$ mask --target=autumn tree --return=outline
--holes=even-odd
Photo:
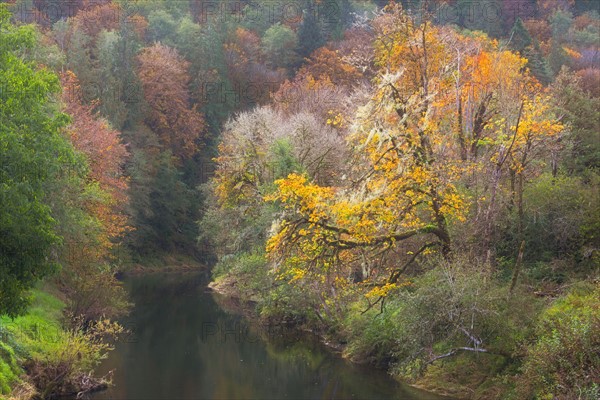
[[[65,266],[58,278],[59,285],[68,298],[69,311],[75,316],[81,316],[86,320],[94,320],[104,316],[111,317],[123,314],[127,308],[126,294],[122,286],[114,276],[114,268],[121,260],[122,253],[121,242],[131,229],[126,209],[128,202],[128,181],[124,175],[124,165],[129,155],[121,139],[121,133],[111,128],[107,121],[99,116],[94,109],[94,104],[89,105],[83,102],[81,88],[76,76],[69,70],[61,76],[63,91],[62,98],[65,112],[71,116],[72,121],[67,130],[70,141],[79,152],[84,155],[88,166],[84,193],[77,192],[73,194],[72,202],[86,213],[81,213],[79,224],[87,224],[85,233],[78,229],[74,229],[73,222],[60,224],[66,241],[62,259]]]
[[[332,296],[341,284],[369,279],[377,283],[376,292],[382,295],[397,284],[406,265],[390,264],[391,260],[385,258],[399,248],[399,243],[407,243],[412,255],[403,258],[408,265],[423,253],[438,247],[446,257],[450,257],[451,240],[448,228],[449,219],[463,220],[464,216],[463,199],[453,184],[460,175],[460,168],[453,158],[453,149],[446,143],[435,106],[436,90],[443,90],[448,84],[446,63],[449,54],[439,40],[439,31],[426,23],[419,25],[397,10],[384,16],[385,20],[378,22],[381,32],[376,45],[376,60],[382,71],[370,99],[354,116],[349,143],[354,152],[353,171],[346,187],[327,187],[318,185],[297,174],[277,182],[279,191],[268,199],[280,202],[285,211],[279,227],[266,248],[292,280],[319,280],[328,282],[328,290]],[[354,278],[357,267],[361,272]]]
[[[72,20],[74,30],[79,30],[94,39],[96,38],[101,31],[108,30],[108,31],[117,29],[119,25],[121,16],[121,9],[119,5],[111,2],[106,2],[106,4],[96,3],[89,7],[83,7],[74,17],[73,22]]]
[[[239,96],[240,108],[246,107],[250,105],[263,104],[267,102],[270,98],[271,91],[275,90],[284,79],[284,73],[280,70],[274,70],[265,63],[263,52],[261,47],[260,38],[256,33],[242,28],[237,28],[233,34],[231,40],[224,44],[225,59],[227,64],[228,77]]]
[[[374,63],[373,44],[374,39],[372,30],[368,27],[357,26],[345,31],[342,40],[334,44],[334,48],[345,63],[353,66],[360,73],[364,76],[370,79],[377,73]]]
[[[128,154],[125,146],[122,142],[120,133],[110,127],[108,123],[95,112],[93,106],[84,104],[81,97],[81,88],[76,76],[68,70],[62,77],[63,93],[62,97],[65,104],[65,112],[71,116],[73,121],[69,127],[70,138],[75,148],[86,156],[90,167],[90,178],[99,184],[100,188],[107,193],[108,198],[103,202],[89,205],[94,214],[102,222],[105,232],[105,246],[110,247],[111,242],[117,241],[128,230],[127,219],[124,213],[124,206],[127,202],[127,194],[128,185],[123,169]]]
[[[462,38],[449,30],[418,22],[403,13],[399,6],[392,6],[373,23],[378,34],[375,44],[376,63],[381,69],[368,102],[354,114],[348,144],[353,149],[354,167],[347,184],[341,187],[324,187],[297,173],[277,182],[279,191],[268,198],[281,204],[284,210],[280,224],[267,247],[275,262],[294,280],[326,280],[332,293],[339,282],[348,282],[356,269],[362,269],[359,280],[371,278],[382,296],[399,281],[400,276],[418,256],[437,248],[446,259],[451,258],[452,245],[450,223],[457,225],[467,217],[469,209],[466,194],[458,185],[476,165],[485,160],[496,166],[489,183],[492,193],[487,211],[496,210],[495,193],[502,175],[510,170],[517,180],[516,197],[522,192],[519,185],[532,159],[539,158],[562,128],[553,117],[548,98],[522,70],[525,60],[507,51],[499,51],[494,43]],[[403,248],[402,263],[385,256]],[[458,122],[459,130],[457,136],[451,135]]]
[[[303,79],[309,75],[316,80],[327,80],[335,85],[344,86],[353,86],[363,76],[354,66],[346,62],[337,51],[322,47],[314,52],[303,66],[299,70],[297,74],[297,79]]]
[[[219,146],[219,157],[215,159],[217,167],[215,177],[210,183],[211,193],[207,201],[210,206],[205,212],[201,224],[202,238],[215,245],[220,256],[242,254],[263,253],[270,225],[275,217],[275,207],[264,201],[263,196],[273,192],[275,180],[294,172],[304,172],[321,184],[331,184],[340,180],[345,158],[344,143],[336,130],[306,111],[289,115],[271,107],[262,107],[242,113],[225,125],[222,141]],[[225,231],[219,228],[224,223],[233,228]]]
[[[187,70],[189,63],[180,57],[177,51],[164,45],[158,43],[143,50],[138,56],[138,74],[143,90],[145,99],[151,110],[147,118],[148,125],[158,133],[162,145],[172,150],[173,154],[183,158],[189,157],[196,152],[202,132],[205,128],[203,116],[190,103],[188,89],[189,78]]]

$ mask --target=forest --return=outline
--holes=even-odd
[[[122,281],[123,275],[186,269],[209,271],[213,291],[247,304],[256,320],[310,332],[337,349],[346,360],[383,370],[401,382],[456,399],[599,399],[600,391],[600,3],[595,0],[297,0],[293,1],[109,0],[5,0],[0,3],[0,399],[49,399],[79,396],[110,386],[110,380],[93,372],[128,329],[120,322],[135,306]]]

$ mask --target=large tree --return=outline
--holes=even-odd
[[[550,111],[550,103],[540,87],[523,71],[524,59],[502,49],[484,37],[469,39],[451,30],[415,20],[401,10],[400,6],[390,6],[383,15],[374,21],[376,64],[380,69],[368,99],[352,118],[348,145],[353,153],[345,182],[337,186],[323,186],[300,174],[293,174],[276,182],[279,191],[267,198],[280,204],[284,211],[266,249],[283,275],[307,286],[323,281],[330,296],[336,296],[340,287],[352,281],[369,279],[375,286],[375,293],[382,295],[399,282],[399,278],[419,255],[438,249],[446,259],[452,258],[451,225],[459,225],[470,213],[469,191],[461,185],[472,185],[468,179],[473,170],[486,171],[489,194],[487,222],[493,221],[498,205],[496,200],[500,177],[510,173],[515,179],[515,202],[521,207],[520,197],[527,174],[531,173],[532,159],[540,158],[562,128]],[[484,234],[488,248],[493,240],[493,225],[488,224]]]
[[[68,117],[58,111],[51,100],[60,90],[59,78],[49,71],[24,60],[23,50],[31,49],[35,45],[36,33],[32,26],[13,26],[5,6],[0,6],[0,136],[0,261],[0,313],[14,316],[23,312],[28,303],[27,291],[40,279],[56,270],[58,266],[51,250],[62,241],[55,229],[55,222],[44,189],[49,183],[69,178],[70,172],[78,176],[84,168],[81,158],[77,157],[71,145],[61,131],[68,124]]]

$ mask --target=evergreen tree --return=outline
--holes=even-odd
[[[527,66],[531,72],[541,83],[545,85],[549,84],[552,80],[553,76],[552,70],[549,65],[547,60],[542,56],[539,47],[539,45],[536,40],[533,45],[526,47],[523,54],[528,60]]]
[[[331,35],[337,40],[343,37],[344,31],[349,28],[353,21],[353,8],[351,2],[348,0],[338,0],[332,3],[335,4],[335,20],[331,21],[333,26],[330,29]]]
[[[521,20],[521,18],[517,18],[511,32],[510,41],[510,47],[514,50],[522,53],[528,47],[532,45],[533,41],[531,36]]]
[[[321,31],[321,28],[312,9],[306,9],[304,12],[302,22],[298,31],[298,43],[297,52],[301,59],[309,57],[312,52],[325,44],[325,40]]]
[[[550,83],[552,79],[552,71],[548,63],[541,54],[538,42],[534,40],[520,18],[517,18],[511,32],[510,41],[510,47],[519,53],[528,60],[527,66],[535,77],[542,83],[546,85]]]

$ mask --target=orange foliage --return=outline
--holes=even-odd
[[[112,240],[119,238],[130,229],[127,225],[127,218],[124,211],[124,206],[128,200],[127,194],[128,184],[126,177],[122,173],[122,167],[128,156],[126,146],[121,142],[120,133],[110,127],[108,123],[94,112],[93,106],[83,104],[81,100],[81,89],[77,78],[70,70],[61,75],[63,90],[62,98],[66,112],[73,118],[68,131],[74,147],[85,155],[89,163],[90,169],[89,177],[107,194],[107,200],[95,202],[87,205],[90,211],[101,221],[105,235],[104,243],[108,249]]]
[[[134,30],[140,40],[145,40],[146,32],[149,24],[145,17],[138,14],[136,14],[128,17],[128,21],[132,24]]]
[[[95,39],[100,32],[104,30],[113,30],[119,28],[119,21],[121,13],[121,9],[119,5],[112,3],[107,3],[95,7],[83,8],[74,18],[74,23],[75,29],[80,29],[86,34]]]
[[[353,115],[348,144],[353,151],[354,179],[344,187],[328,187],[311,182],[305,175],[291,174],[277,181],[277,192],[266,196],[266,200],[278,202],[284,211],[267,245],[267,251],[284,277],[293,282],[327,280],[333,272],[339,277],[348,276],[344,266],[366,267],[366,261],[374,254],[382,255],[395,252],[387,264],[380,262],[379,269],[387,270],[382,274],[362,273],[362,279],[372,279],[376,286],[374,295],[385,296],[396,284],[404,268],[398,266],[401,241],[415,249],[406,253],[407,266],[420,254],[425,254],[436,246],[448,259],[452,250],[450,223],[464,223],[469,212],[469,194],[459,189],[457,182],[468,180],[473,170],[487,173],[486,166],[509,169],[519,178],[533,173],[531,160],[540,160],[557,142],[564,128],[554,116],[550,99],[524,68],[527,61],[518,55],[499,48],[498,43],[479,33],[467,38],[450,29],[419,22],[403,12],[399,5],[391,5],[375,22],[375,63],[380,69],[367,102]],[[304,84],[315,84],[307,79]]]
[[[530,19],[523,22],[525,27],[532,37],[536,39],[540,42],[546,42],[550,40],[552,35],[552,30],[547,20]]]
[[[302,66],[298,72],[298,76],[302,79],[310,76],[317,80],[327,80],[336,85],[350,86],[356,83],[363,75],[352,65],[344,61],[338,52],[324,47],[317,50],[311,55],[306,64]]]
[[[188,72],[189,63],[178,54],[176,50],[156,42],[153,46],[144,49],[138,56],[138,74],[144,93],[144,97],[151,109],[147,121],[150,126],[158,135],[163,146],[172,150],[174,155],[184,158],[189,157],[197,151],[198,140],[205,128],[205,123],[202,116],[195,107],[190,107],[190,102],[188,90],[189,77]]]

